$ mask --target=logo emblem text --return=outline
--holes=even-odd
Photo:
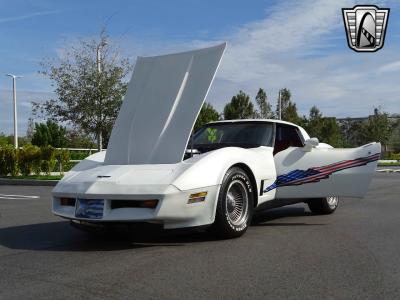
[[[343,8],[342,11],[346,33],[347,33],[347,41],[350,48],[358,52],[373,52],[383,48],[386,30],[390,8],[379,8],[373,5],[358,5],[351,8]]]

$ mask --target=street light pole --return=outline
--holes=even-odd
[[[17,121],[17,112],[16,93],[16,79],[18,78],[22,78],[22,76],[18,76],[11,74],[6,74],[6,76],[12,77],[13,81],[13,97],[14,123],[14,145],[15,149],[18,149],[18,138]]]
[[[281,120],[282,114],[282,110],[281,95],[281,90],[279,90],[278,100],[279,106],[279,120]]]
[[[97,56],[96,54],[97,67],[98,73],[101,73],[101,46],[100,44],[97,48]]]

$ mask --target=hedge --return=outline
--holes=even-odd
[[[0,151],[0,175],[4,175],[11,174],[12,176],[16,176],[19,172],[18,173],[19,168],[18,163],[18,151],[14,149],[15,148],[11,145],[7,145],[7,146],[1,148]]]
[[[389,159],[395,160],[399,160],[400,162],[400,153],[391,153],[389,157]]]
[[[42,172],[48,175],[57,168],[57,169],[62,175],[64,171],[68,171],[71,167],[70,158],[70,151],[66,149],[61,149],[59,150],[51,146],[41,147],[41,148],[29,144],[17,150],[12,145],[8,145],[0,147],[0,176],[5,176],[9,175],[16,176],[20,174],[27,176],[31,174],[40,175]]]

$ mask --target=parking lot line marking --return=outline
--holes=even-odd
[[[41,198],[39,196],[31,195],[12,195],[4,194],[0,194],[0,199],[37,199]]]

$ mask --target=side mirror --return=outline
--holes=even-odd
[[[312,149],[313,148],[317,147],[319,145],[319,141],[318,138],[311,138],[305,141],[305,147],[304,145],[303,149],[305,152],[310,152]]]

